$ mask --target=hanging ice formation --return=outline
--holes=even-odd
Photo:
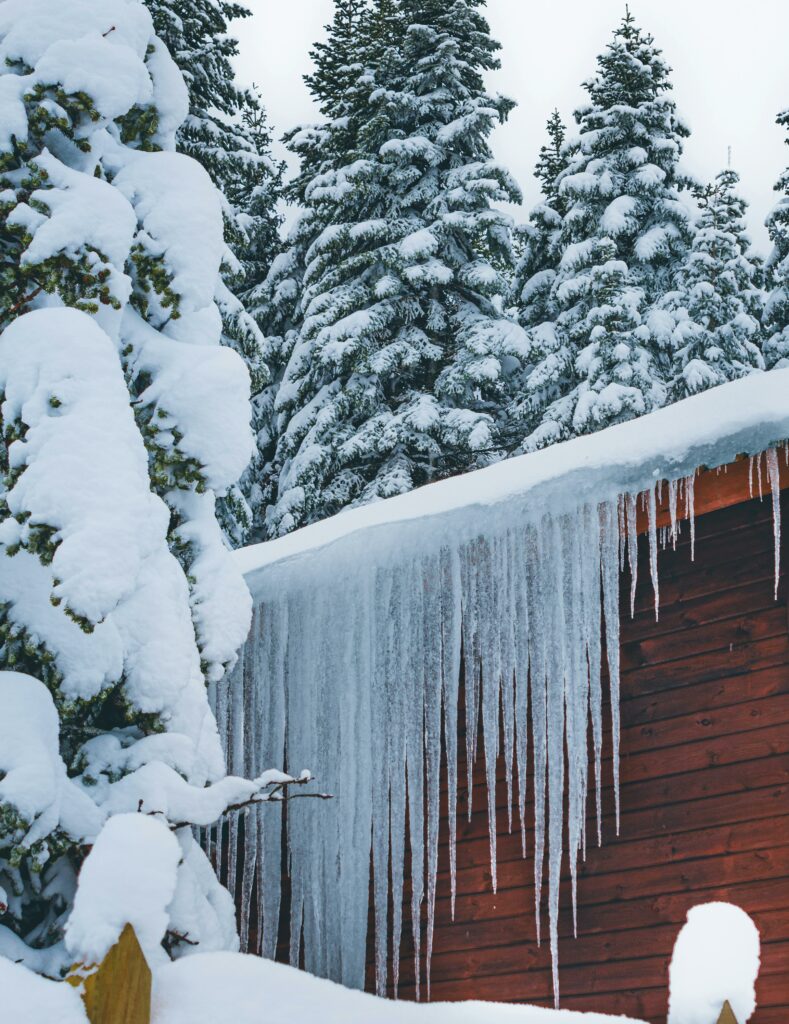
[[[234,672],[213,695],[231,773],[253,777],[274,763],[296,771],[307,765],[335,799],[317,808],[309,800],[287,804],[287,866],[290,882],[290,961],[357,989],[364,987],[369,893],[374,901],[376,989],[381,993],[398,989],[407,835],[410,843],[410,915],[418,981],[424,975],[428,996],[436,898],[442,751],[447,782],[451,905],[455,910],[459,692],[465,684],[465,737],[469,816],[472,804],[472,766],[478,753],[485,761],[492,884],[496,889],[496,766],[501,753],[506,767],[509,827],[516,802],[524,856],[527,852],[526,785],[528,757],[532,762],[534,807],[533,836],[536,933],[539,940],[544,860],[548,870],[547,906],[555,998],[559,997],[557,922],[562,861],[568,856],[574,909],[578,859],[586,850],[587,800],[592,792],[596,814],[594,842],[601,843],[604,677],[609,679],[615,818],[619,830],[619,574],[627,560],[636,583],[638,510],[646,516],[650,567],[658,614],[658,546],[676,543],[681,518],[687,518],[694,536],[694,475],[667,483],[668,524],[658,530],[657,509],[663,497],[661,485],[641,493],[535,515],[525,499],[515,515],[487,514],[448,536],[413,530],[406,545],[402,530],[378,545],[373,559],[357,544],[355,558],[291,559],[256,587],[256,610],[250,638]],[[282,806],[264,806],[230,822],[224,843],[208,836],[215,861],[228,858],[221,872],[235,890],[243,948],[274,957],[282,901],[283,835]],[[775,517],[777,586],[780,502],[778,453],[772,449],[765,458]]]

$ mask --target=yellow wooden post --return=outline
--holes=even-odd
[[[65,980],[81,990],[86,1011],[90,1024],[151,1024],[151,994],[152,980],[151,973],[132,926],[127,923],[118,941],[110,950],[100,965],[86,967],[76,964]]]
[[[738,1024],[737,1019],[728,1000],[725,1000],[718,1019],[717,1024]]]

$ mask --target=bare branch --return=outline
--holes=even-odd
[[[315,780],[308,776],[301,778],[294,778],[279,782],[269,784],[246,800],[227,806],[220,816],[219,821],[230,813],[238,811],[257,804],[288,802],[297,799],[311,799],[326,800],[333,799],[333,795],[319,792],[309,792],[289,793],[289,789],[294,786],[304,786]],[[195,823],[187,821],[172,823],[168,822],[168,827],[173,831],[183,828],[195,827]],[[144,812],[142,799],[138,804],[138,813],[144,813],[149,816],[166,817],[163,812],[153,810]]]

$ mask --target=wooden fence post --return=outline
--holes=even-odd
[[[717,1024],[738,1024],[737,1019],[728,1000],[725,1000],[718,1019]]]
[[[88,1018],[91,1024],[150,1024],[152,979],[151,972],[132,926],[127,924],[124,928],[119,940],[110,950],[99,966],[75,965],[65,980],[80,989]]]

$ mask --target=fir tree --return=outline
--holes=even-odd
[[[654,409],[665,401],[670,317],[652,311],[654,304],[669,288],[691,239],[687,212],[677,191],[688,183],[677,170],[683,140],[688,134],[670,98],[669,70],[651,36],[643,34],[628,11],[606,51],[598,59],[598,74],[584,85],[591,101],[575,113],[580,135],[566,150],[566,166],[559,175],[558,192],[565,206],[559,237],[560,260],[545,305],[552,318],[535,328],[534,346],[540,357],[527,383],[527,398],[518,411],[527,411],[527,449],[582,434]]]
[[[400,493],[431,479],[470,467],[492,445],[502,379],[516,364],[524,341],[518,327],[502,318],[498,305],[507,284],[492,262],[509,259],[509,220],[492,209],[492,201],[518,196],[508,172],[492,162],[486,139],[496,121],[505,117],[512,103],[485,93],[481,74],[497,65],[493,40],[475,2],[410,4],[382,0],[358,14],[362,23],[343,62],[332,53],[334,80],[352,82],[340,96],[320,98],[334,120],[294,139],[304,158],[298,185],[306,211],[296,235],[304,257],[302,323],[275,403],[282,427],[276,456],[280,471],[278,502],[269,514],[269,530],[279,534],[354,504]],[[328,80],[319,63],[317,82]]]
[[[554,110],[547,123],[548,142],[542,146],[535,167],[535,176],[540,183],[542,200],[531,209],[528,222],[515,230],[520,254],[513,278],[512,300],[519,323],[529,332],[530,358],[526,373],[531,374],[538,364],[544,366],[557,336],[551,323],[555,311],[551,300],[552,290],[561,253],[559,244],[563,217],[566,212],[566,202],[558,187],[559,176],[566,166],[565,140],[566,129],[558,111]],[[545,399],[539,392],[534,378],[529,389],[525,385],[508,412],[507,446],[516,447],[522,439],[523,422],[528,421],[531,409],[540,398]]]
[[[559,239],[566,203],[558,188],[558,180],[567,163],[563,152],[566,130],[557,109],[547,122],[548,143],[542,146],[535,167],[535,176],[540,182],[542,199],[531,211],[528,223],[518,229],[521,254],[513,279],[513,296],[517,309],[519,321],[525,328],[535,326],[550,317],[549,296],[559,257]]]
[[[775,189],[782,196],[768,217],[766,223],[773,248],[767,262],[767,270],[769,294],[764,309],[764,327],[765,335],[764,354],[768,367],[789,365],[789,167],[776,182]],[[789,130],[789,108],[778,116],[777,123]]]
[[[762,293],[759,287],[761,267],[747,255],[750,245],[744,223],[746,203],[734,192],[740,177],[728,168],[718,174],[714,182],[696,193],[700,208],[693,244],[678,275],[679,289],[667,297],[665,305],[675,311],[678,322],[673,334],[675,352],[672,397],[678,399],[737,378],[764,366],[761,350],[761,325]]]
[[[181,70],[189,90],[189,115],[177,132],[177,148],[202,163],[222,195],[227,247],[216,298],[223,318],[224,342],[241,354],[250,370],[252,393],[258,396],[270,382],[263,333],[248,309],[250,297],[265,279],[275,254],[279,251],[280,215],[277,208],[285,165],[272,159],[270,131],[258,91],[237,87],[231,62],[238,52],[237,40],[229,33],[229,22],[250,16],[249,9],[231,0],[146,0],[157,32]],[[237,545],[247,540],[252,524],[252,513],[240,488],[233,488],[220,501],[223,524],[229,538]]]
[[[7,61],[0,78],[4,112],[0,136],[0,259],[4,303],[0,341],[0,664],[22,701],[37,692],[55,714],[30,758],[51,780],[34,798],[15,782],[22,750],[0,785],[0,906],[5,948],[51,947],[50,971],[69,961],[60,940],[81,859],[106,815],[120,811],[169,812],[175,792],[190,800],[189,820],[206,822],[233,786],[206,786],[224,775],[224,757],[205,693],[232,665],[248,628],[251,599],[227,552],[216,516],[216,498],[235,483],[251,454],[247,371],[237,354],[220,345],[220,317],[213,300],[225,249],[221,199],[205,171],[190,157],[174,152],[176,131],[188,112],[187,90],[141,3],[118,0],[78,5],[74,19],[61,18],[58,0],[8,0],[0,40]],[[186,826],[176,832],[184,855],[170,912],[172,950],[234,948],[233,908]]]

